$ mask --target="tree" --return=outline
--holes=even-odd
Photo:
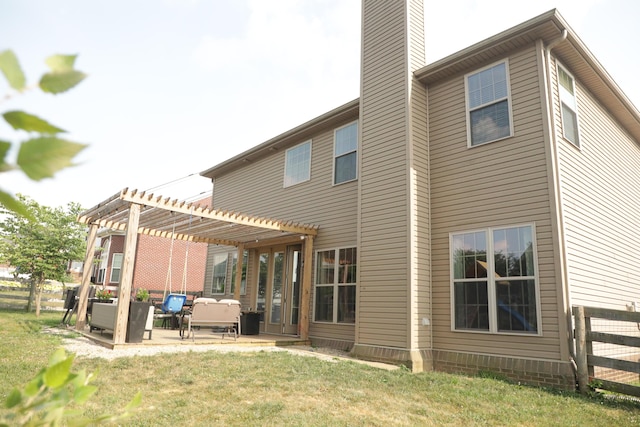
[[[30,294],[26,310],[31,312],[31,305],[35,295],[36,315],[39,316],[41,296],[45,280],[66,281],[68,261],[83,259],[86,245],[85,240],[86,231],[83,225],[77,222],[77,216],[82,209],[78,203],[69,203],[66,209],[43,206],[25,196],[18,194],[17,198],[20,204],[25,207],[27,214],[33,220],[28,220],[26,216],[8,209],[0,209],[0,215],[5,215],[4,221],[0,222],[0,256],[12,266],[17,268],[21,273],[29,276],[31,287]]]
[[[21,170],[31,179],[37,181],[52,177],[58,171],[72,165],[71,161],[86,145],[62,139],[57,136],[66,131],[34,115],[21,111],[7,111],[2,115],[5,121],[16,130],[29,133],[29,138],[19,144],[15,165],[6,159],[13,143],[6,141],[0,140],[0,172],[5,172],[13,170]],[[49,67],[50,71],[42,75],[37,86],[45,93],[58,94],[77,86],[87,75],[73,68],[77,55],[53,55],[46,59],[46,63]],[[0,70],[5,77],[10,87],[20,94],[35,87],[26,85],[26,79],[15,54],[10,50],[0,51]],[[26,207],[17,199],[10,194],[0,189],[0,204],[9,210],[20,214],[30,219]],[[0,99],[0,103],[11,98],[11,93]]]

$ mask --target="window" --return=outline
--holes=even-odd
[[[123,254],[121,253],[114,253],[112,259],[112,266],[110,278],[110,283],[120,283],[121,270],[122,266]]]
[[[356,295],[357,248],[346,248],[316,252],[316,275],[314,320],[318,322],[347,323],[355,323]]]
[[[531,225],[503,228],[495,228],[451,235],[450,241],[451,253],[451,265],[454,330],[483,331],[497,333],[538,333],[538,323],[537,276],[535,262],[534,229]]]
[[[241,282],[240,295],[246,295],[246,276],[248,257],[248,251],[243,251],[242,270]],[[234,294],[235,290],[236,275],[237,267],[237,258],[238,260],[237,252],[232,253],[232,261],[231,282],[230,284],[231,294]]]
[[[512,136],[512,131],[509,92],[508,63],[504,61],[488,67],[478,72],[466,76],[465,81],[468,114],[467,119],[469,146],[475,146]]]
[[[266,295],[268,275],[269,253],[261,253],[259,256],[259,268],[258,281],[256,301],[256,308],[259,313],[260,311],[260,321],[264,321],[264,313],[266,305]]]
[[[358,125],[356,121],[335,131],[334,154],[334,184],[339,184],[357,179],[357,160],[358,138]]]
[[[286,151],[285,160],[284,188],[290,186],[306,181],[310,179],[311,147],[311,141],[309,141],[291,148]]]
[[[104,247],[99,250],[101,250],[100,257],[100,263],[96,283],[104,283],[106,273],[106,269],[108,264],[108,257],[110,245],[110,239],[105,239]]]
[[[227,274],[228,253],[218,253],[213,255],[213,276],[211,292],[213,294],[224,294]]]
[[[577,106],[574,81],[573,77],[566,71],[562,67],[558,66],[558,73],[559,91],[561,106],[561,111],[563,135],[565,139],[577,146],[579,146],[579,137],[577,111]]]

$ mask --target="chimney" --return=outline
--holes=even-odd
[[[358,264],[359,280],[358,309],[359,315],[356,333],[356,350],[378,345],[387,346],[391,343],[406,350],[417,348],[419,342],[429,342],[430,327],[425,327],[418,319],[430,317],[428,301],[430,297],[428,245],[428,165],[426,88],[414,78],[413,72],[425,65],[424,38],[424,6],[422,0],[362,0],[362,34],[360,112],[359,203]],[[408,327],[400,327],[394,337],[376,332],[386,317]],[[414,370],[421,370],[421,357],[410,356]]]

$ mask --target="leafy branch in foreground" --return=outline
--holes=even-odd
[[[97,387],[89,384],[96,376],[92,373],[87,375],[84,369],[77,373],[72,373],[71,368],[75,355],[67,355],[64,349],[57,349],[51,357],[48,366],[44,368],[30,381],[21,389],[15,388],[8,396],[4,406],[10,411],[0,419],[0,427],[13,425],[32,426],[57,426],[61,425],[82,426],[117,422],[131,416],[133,412],[141,403],[141,395],[139,391],[125,408],[122,413],[117,415],[107,414],[92,418],[84,417],[80,410],[68,408],[71,403],[84,404],[97,391]]]
[[[34,115],[21,111],[6,111],[2,116],[13,129],[30,133],[29,139],[20,143],[15,164],[10,163],[7,158],[12,142],[0,140],[0,172],[5,172],[13,170],[22,170],[30,179],[37,181],[52,177],[60,170],[73,165],[72,160],[86,145],[62,139],[58,135],[66,131]],[[54,55],[45,59],[50,71],[42,75],[37,86],[45,93],[57,94],[65,92],[74,87],[86,78],[86,74],[74,69],[75,62],[77,55]],[[26,86],[26,79],[15,53],[10,50],[0,51],[0,70],[11,88],[20,93],[33,88]],[[0,203],[10,210],[31,219],[28,212],[23,204],[9,193],[0,189]],[[10,99],[12,95],[5,95],[4,100]]]

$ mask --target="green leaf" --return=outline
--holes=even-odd
[[[34,220],[32,215],[24,204],[17,200],[10,194],[0,190],[0,205],[4,206],[7,209],[14,212],[19,215],[32,221]]]
[[[22,111],[10,111],[3,114],[3,116],[8,123],[16,130],[21,130],[37,132],[45,134],[55,134],[66,131],[53,125],[46,121],[38,117]]]
[[[86,74],[76,70],[67,70],[65,71],[47,73],[42,76],[39,85],[43,92],[56,94],[64,92],[74,87],[87,77]]]
[[[11,87],[19,91],[25,88],[26,80],[17,58],[13,51],[9,50],[0,52],[0,69]]]
[[[73,363],[73,358],[72,356],[54,365],[47,368],[44,374],[43,378],[45,385],[51,388],[58,388],[64,385],[68,379],[72,363]]]
[[[127,412],[131,411],[136,408],[140,406],[142,402],[142,392],[138,391],[131,401],[126,405],[125,410]]]
[[[74,392],[74,399],[77,403],[81,404],[86,402],[89,398],[97,392],[98,388],[95,386],[90,385],[88,386],[77,387]]]
[[[73,70],[74,65],[77,55],[66,55],[56,54],[58,55],[53,55],[47,58],[45,62],[53,72],[57,72],[64,71]]]
[[[6,408],[11,408],[19,404],[22,400],[22,396],[21,392],[17,389],[14,388],[7,397],[5,405]]]
[[[68,355],[67,357],[66,351],[62,348],[58,348],[50,355],[48,365],[50,367],[55,365],[67,359]]]
[[[33,180],[38,181],[42,179],[51,177],[58,171],[68,166],[72,166],[71,159],[83,149],[87,146],[86,145],[64,140],[54,137],[39,137],[27,141],[21,144],[17,159],[17,163],[27,176]]]
[[[10,164],[5,161],[5,158],[7,154],[11,147],[11,143],[6,141],[0,140],[0,172],[4,172],[15,169],[10,165]]]

